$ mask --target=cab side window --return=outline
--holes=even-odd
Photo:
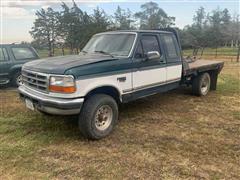
[[[159,45],[157,36],[153,35],[143,35],[141,38],[141,39],[138,44],[137,47],[134,57],[137,58],[143,58],[147,56],[145,55],[149,52],[154,51],[160,52],[158,53],[161,54],[160,51],[160,47]]]
[[[5,61],[9,60],[8,59],[8,55],[6,49],[7,48],[0,48],[0,62]]]
[[[158,54],[162,54],[160,52],[160,49],[158,41],[157,36],[153,35],[146,35],[142,36],[142,40],[141,38],[143,48],[144,54],[146,54],[151,51],[156,51],[160,53]]]

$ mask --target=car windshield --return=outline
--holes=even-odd
[[[101,34],[93,36],[86,45],[83,49],[82,52],[89,53],[99,53],[108,54],[112,56],[128,56],[132,48],[135,38],[136,35],[134,34],[122,33],[116,34],[118,33],[114,34]]]

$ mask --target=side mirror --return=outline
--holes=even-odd
[[[147,60],[149,60],[160,59],[160,55],[158,51],[149,51],[147,54]]]

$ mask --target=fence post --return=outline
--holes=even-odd
[[[218,47],[216,47],[215,55],[215,59],[217,57],[218,53]]]
[[[240,43],[238,43],[238,49],[237,58],[237,62],[239,62],[240,50]]]

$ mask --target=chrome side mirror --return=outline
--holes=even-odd
[[[147,54],[147,60],[153,60],[160,59],[160,55],[158,51],[149,51]]]

